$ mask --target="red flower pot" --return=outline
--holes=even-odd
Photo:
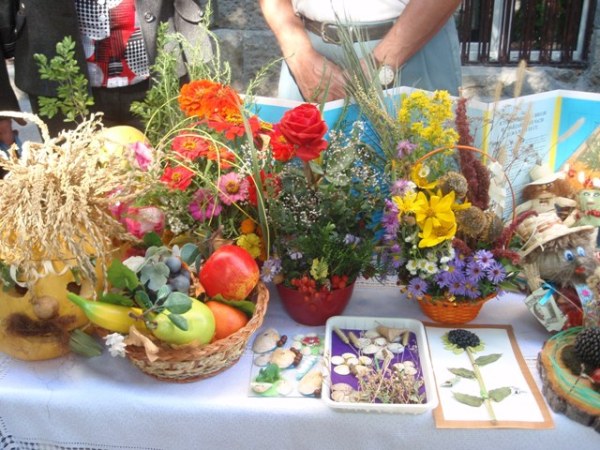
[[[279,296],[285,309],[292,319],[301,324],[313,326],[317,326],[324,325],[328,318],[341,314],[347,305],[352,295],[354,287],[354,283],[344,288],[324,293],[319,292],[312,294],[306,294],[294,289],[289,288],[280,283],[276,285]]]

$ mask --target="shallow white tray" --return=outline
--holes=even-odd
[[[425,386],[426,402],[421,404],[392,404],[349,402],[337,402],[332,400],[330,394],[330,381],[328,376],[325,377],[322,388],[322,398],[328,406],[335,409],[410,414],[422,414],[434,408],[438,405],[437,393],[424,326],[419,320],[400,318],[357,317],[345,316],[334,316],[327,321],[325,339],[325,364],[328,365],[331,355],[332,335],[334,326],[341,329],[368,330],[373,329],[380,325],[397,328],[407,329],[416,335],[419,359]]]

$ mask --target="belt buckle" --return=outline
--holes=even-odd
[[[322,22],[321,25],[320,34],[322,39],[325,43],[334,44],[339,44],[339,35],[337,32],[338,27],[334,23],[328,22]],[[333,39],[328,33],[329,30],[333,31],[338,40]]]

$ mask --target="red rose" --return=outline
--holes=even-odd
[[[305,161],[309,161],[318,157],[328,144],[323,138],[327,130],[327,125],[323,120],[320,112],[316,106],[312,104],[303,104],[295,108],[286,112],[279,123],[279,129],[288,142],[293,143],[296,147],[296,156]]]

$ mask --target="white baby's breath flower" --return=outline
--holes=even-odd
[[[426,268],[426,267],[429,261],[426,259],[420,258],[422,259],[418,259],[416,263],[417,269],[422,271],[427,269]]]
[[[125,351],[126,345],[124,342],[125,337],[121,334],[117,333],[113,333],[104,337],[105,343],[108,348],[110,355],[114,357],[118,356],[125,357]]]
[[[417,272],[417,264],[416,260],[409,260],[407,264],[406,265],[406,269],[412,274],[410,275],[415,275]]]
[[[434,262],[430,261],[428,261],[424,268],[425,271],[430,274],[434,274],[438,272],[438,268],[436,264]]]

